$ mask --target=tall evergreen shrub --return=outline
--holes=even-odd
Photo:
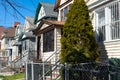
[[[64,29],[63,27],[63,32],[61,40],[62,47],[60,57],[62,63],[78,63],[89,62],[93,62],[99,60],[99,54],[100,54],[98,50],[98,46],[95,39],[94,35],[93,28],[89,15],[88,7],[85,2],[84,0],[74,0],[74,2],[71,6],[69,12],[67,14],[67,20],[65,22]]]

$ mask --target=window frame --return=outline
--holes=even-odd
[[[43,52],[49,52],[54,51],[54,43],[55,39],[54,38],[55,34],[54,33],[54,29],[53,29],[51,30],[50,30],[46,32],[43,33]]]

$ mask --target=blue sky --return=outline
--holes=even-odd
[[[15,21],[18,22],[20,22],[23,26],[25,19],[18,14],[6,1],[7,0],[0,0],[0,26],[9,27],[13,26],[13,24]],[[9,0],[7,1],[11,1],[15,7],[24,17],[29,16],[33,16],[34,18],[35,14],[36,8],[39,2],[45,2],[55,4],[55,0]],[[15,2],[12,2],[13,1]]]

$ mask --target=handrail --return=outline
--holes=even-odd
[[[49,61],[50,58],[57,53],[58,53],[62,50],[60,48],[57,50],[46,59],[45,62]]]
[[[51,66],[53,67],[52,70],[48,70],[44,75],[45,77],[50,71],[51,73],[57,69],[58,65],[56,64],[60,63],[60,60],[59,60],[57,61],[56,61],[55,65]],[[44,77],[42,76],[41,76],[40,80]],[[60,76],[58,75],[56,79]]]
[[[25,54],[21,57],[20,57],[17,59],[13,61],[11,61],[15,63],[27,56],[29,53],[28,53],[26,54]],[[28,50],[25,52],[32,52],[37,50],[28,51]]]

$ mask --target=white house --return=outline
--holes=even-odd
[[[107,55],[110,59],[112,57],[116,58],[120,58],[120,43],[119,45],[120,41],[120,1],[118,0],[85,0],[88,6],[90,12],[90,16],[92,21],[95,33],[95,35],[96,39],[99,44],[100,49],[102,53],[101,58],[101,60],[105,60],[107,57]],[[75,0],[56,0],[56,4],[54,10],[58,12],[58,21],[65,21],[66,17],[66,13],[68,12],[70,6],[73,2]]]
[[[54,7],[54,4],[44,3],[39,3],[37,10],[36,9],[35,22],[37,27],[33,32],[35,36],[36,34],[36,41],[37,39],[36,45],[37,43],[36,47],[37,45],[37,59],[39,59],[43,61],[45,60],[59,48],[60,48],[60,41],[55,37],[59,37],[60,39],[61,35],[61,27],[63,26],[62,22],[58,22],[57,19],[57,12],[55,12],[53,11]]]

